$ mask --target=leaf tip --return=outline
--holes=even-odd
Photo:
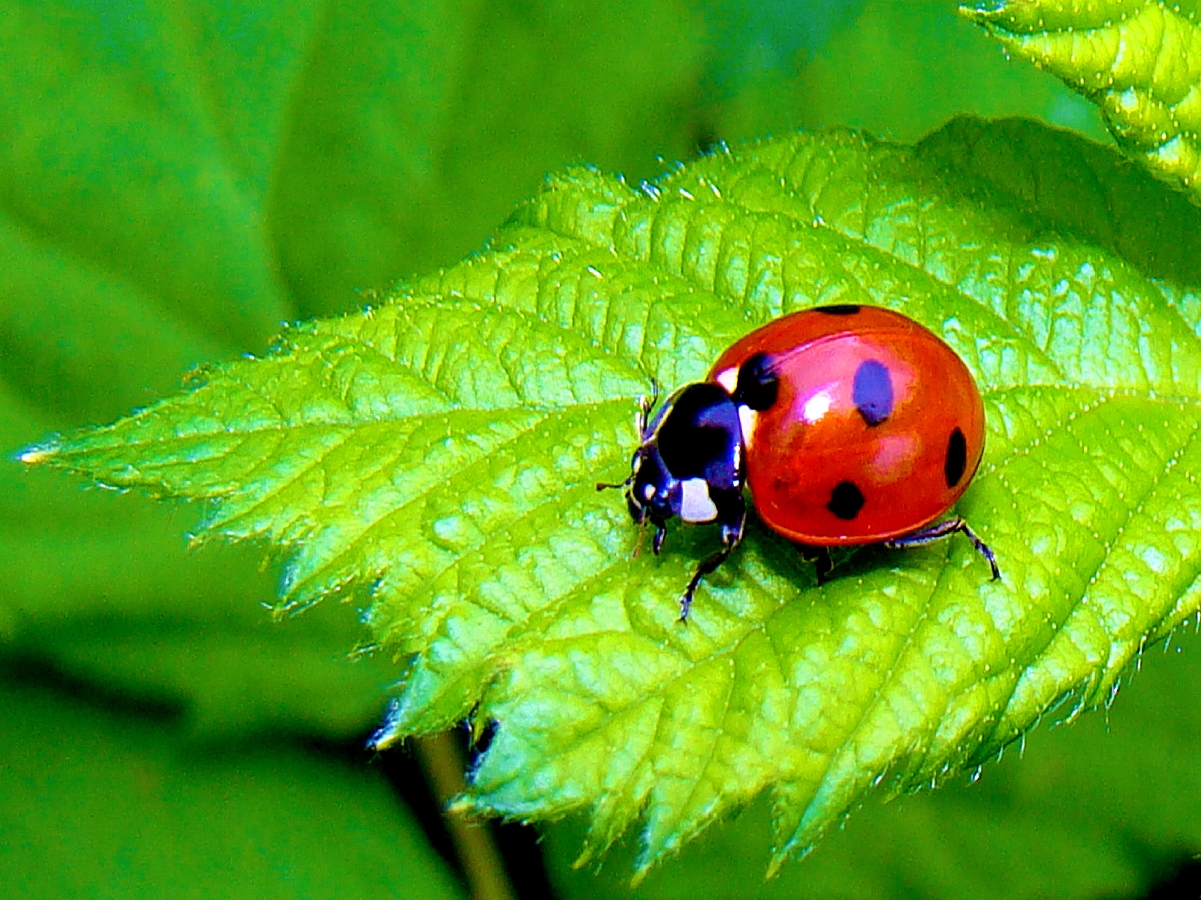
[[[57,454],[61,446],[55,441],[46,443],[29,446],[17,452],[13,457],[16,462],[28,465],[40,465]]]
[[[649,848],[644,845],[635,862],[633,873],[628,884],[632,890],[639,887],[653,868],[662,861],[664,856],[661,852],[652,854]]]
[[[772,854],[765,873],[765,880],[770,880],[775,878],[788,861],[804,859],[814,848],[815,842],[811,841],[802,845],[795,836],[788,840],[781,846],[772,850]]]
[[[595,860],[596,856],[595,848],[587,842],[571,865],[572,870],[580,870],[591,864]]]
[[[400,702],[394,698],[389,701],[380,725],[367,740],[367,748],[374,752],[385,750],[398,740],[401,735],[400,723],[401,719]]]
[[[1002,0],[983,0],[973,4],[961,4],[957,10],[959,15],[977,24],[986,25],[1004,14],[1007,9],[1007,4]]]

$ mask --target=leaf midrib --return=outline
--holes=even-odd
[[[431,482],[430,486],[419,491],[383,515],[365,524],[358,534],[324,564],[304,579],[290,586],[292,592],[298,591],[301,585],[309,584],[318,579],[320,573],[330,570],[337,561],[345,557],[367,538],[370,533],[394,518],[408,514],[413,506],[426,500],[434,493],[451,489],[451,485],[469,478],[471,473],[506,449],[528,438],[530,433],[545,425],[557,416],[608,405],[615,401],[598,401],[594,403],[580,403],[570,407],[548,410],[546,414],[530,423],[527,427],[519,428],[514,434],[468,460],[459,460],[459,465],[446,480]],[[543,498],[522,512],[518,519],[531,514],[539,508],[560,499],[558,495],[548,494]],[[453,555],[453,561],[431,577],[431,581],[439,577],[459,562],[471,549],[465,549]],[[522,408],[526,412],[534,412],[528,408]]]

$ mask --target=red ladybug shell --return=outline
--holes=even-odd
[[[805,310],[777,319],[742,338],[721,356],[708,377],[733,392],[740,366],[755,354],[766,353],[778,383],[775,401],[764,411],[741,408],[747,482],[758,514],[769,527],[799,543],[820,546],[865,544],[905,535],[927,525],[947,511],[965,491],[978,466],[984,446],[984,413],[980,394],[967,367],[941,339],[911,319],[886,309],[862,306],[837,306]]]

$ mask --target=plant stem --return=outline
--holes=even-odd
[[[450,802],[466,790],[464,756],[458,744],[449,732],[414,738],[413,743],[418,760],[435,795],[464,873],[472,900],[516,900],[515,896],[488,822],[473,821],[465,815],[448,809]]]

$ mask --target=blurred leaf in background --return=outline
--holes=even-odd
[[[706,21],[717,46],[703,83],[712,102],[716,130],[726,141],[745,140],[800,127],[851,126],[900,141],[916,141],[957,113],[968,112],[987,117],[1026,115],[1076,130],[1096,139],[1108,139],[1095,108],[1051,77],[1010,62],[982,34],[962,27],[954,2],[893,0],[776,0],[759,4],[736,0],[708,0]]]
[[[238,898],[393,897],[409,900],[445,900],[463,896],[450,873],[429,848],[421,831],[379,773],[295,747],[241,745],[198,746],[170,727],[170,721],[72,698],[6,672],[10,677],[0,687],[0,811],[1,895],[24,898],[103,897]]]

